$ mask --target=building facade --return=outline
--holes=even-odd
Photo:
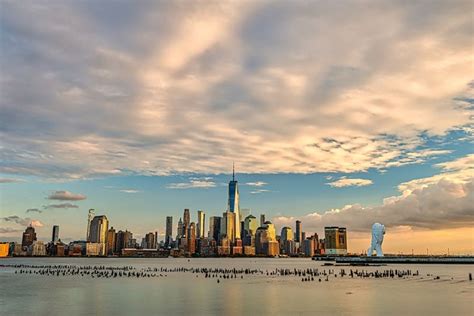
[[[347,255],[347,233],[346,228],[342,227],[333,226],[331,227],[325,227],[325,253],[329,255]]]

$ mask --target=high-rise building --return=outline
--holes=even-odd
[[[59,241],[59,227],[58,225],[54,225],[53,227],[52,234],[52,243],[55,244]]]
[[[225,236],[229,241],[231,244],[235,241],[236,235],[235,226],[236,213],[228,211],[227,211],[223,213],[223,215],[221,223],[221,236]]]
[[[261,228],[264,224],[266,220],[265,219],[265,214],[261,214],[260,217],[260,226]]]
[[[197,232],[197,238],[202,239],[205,237],[205,215],[204,211],[200,210],[198,212]]]
[[[333,255],[347,255],[347,235],[346,228],[333,226],[334,227],[325,227],[325,253]]]
[[[303,238],[302,233],[303,233],[301,225],[301,221],[296,221],[296,225],[295,240],[296,242],[303,243]]]
[[[241,222],[240,213],[239,196],[238,181],[235,180],[235,169],[233,166],[233,174],[232,179],[229,183],[228,188],[228,211],[235,214],[234,225],[234,239],[236,238],[240,239],[242,237],[240,236],[241,228],[240,229]]]
[[[107,232],[106,245],[107,243],[106,250],[107,255],[113,255],[116,247],[116,232],[114,228],[112,226]]]
[[[189,209],[184,209],[183,218],[183,227],[184,235],[188,236],[187,235],[187,233],[190,223],[190,213]]]
[[[95,216],[92,220],[90,224],[90,231],[89,242],[96,243],[100,244],[101,249],[100,250],[100,255],[106,255],[106,243],[108,227],[108,219],[104,214],[99,216]]]
[[[165,246],[168,247],[170,246],[172,238],[172,233],[173,217],[171,216],[167,216],[166,218],[166,222],[165,239]]]
[[[306,256],[310,257],[314,256],[315,252],[314,251],[314,244],[315,242],[314,237],[310,237],[306,239],[305,238],[303,245],[303,251],[305,255]]]
[[[91,222],[95,215],[95,210],[93,209],[89,209],[88,214],[88,222],[87,226],[86,241],[90,242],[89,238],[90,236],[90,228]]]
[[[152,233],[154,232],[150,232],[146,234],[144,238],[144,248],[147,249],[156,249],[156,234]]]
[[[267,234],[268,240],[271,241],[276,241],[276,230],[274,224],[273,225],[270,221],[266,221],[264,224],[264,227],[266,227],[268,233]]]
[[[221,234],[221,220],[222,218],[218,216],[214,216],[209,218],[209,232],[208,237],[214,239],[214,241],[218,242],[220,240],[219,238]]]
[[[182,218],[180,218],[178,222],[177,231],[177,237],[178,241],[184,234],[183,229],[183,226],[184,228]]]
[[[283,227],[281,231],[281,240],[284,241],[289,240],[293,240],[293,232],[291,228],[286,226],[287,227]]]
[[[190,255],[194,254],[196,251],[196,226],[194,222],[191,222],[188,229],[187,238],[187,249]]]
[[[242,237],[244,246],[253,246],[254,244],[256,230],[257,230],[258,226],[256,217],[252,215],[248,215],[245,219],[244,221],[243,230],[244,233]]]
[[[116,237],[116,243],[115,252],[121,255],[123,247],[124,248],[128,248],[132,247],[132,242],[133,234],[127,230],[125,231],[118,231]]]
[[[30,247],[37,239],[35,229],[30,224],[25,230],[25,231],[22,236],[22,247]]]

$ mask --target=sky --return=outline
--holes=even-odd
[[[132,231],[137,239],[156,229],[162,237],[166,216],[173,216],[175,226],[185,207],[191,209],[192,220],[197,220],[197,210],[205,210],[207,218],[219,215],[227,209],[227,186],[234,162],[241,192],[241,206],[257,216],[263,213],[280,229],[301,219],[304,232],[323,235],[324,226],[345,226],[348,231],[348,247],[350,252],[361,252],[369,246],[371,225],[378,221],[386,226],[384,250],[391,253],[474,254],[474,133],[473,4],[469,1],[257,1],[88,1],[0,1],[0,241],[19,241],[26,225],[34,225],[41,240],[50,240],[52,225],[60,225],[60,236],[65,242],[85,238],[88,208],[107,216],[114,228]]]

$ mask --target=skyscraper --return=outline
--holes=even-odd
[[[30,224],[25,230],[25,231],[22,236],[22,247],[28,247],[32,245],[34,241],[38,240],[37,239],[35,229]]]
[[[106,250],[107,255],[113,255],[116,247],[116,232],[114,228],[112,226],[107,232],[107,237],[106,239],[107,243]]]
[[[173,217],[171,216],[167,216],[166,218],[166,222],[165,241],[165,246],[168,247],[170,246],[172,237],[172,233]]]
[[[265,214],[261,214],[260,217],[260,227],[262,227],[264,225],[265,221]]]
[[[234,228],[233,228],[235,236],[234,239],[236,238],[240,239],[241,238],[240,234],[241,230],[240,226],[241,224],[240,212],[239,199],[239,194],[238,183],[235,179],[235,169],[233,165],[233,174],[232,179],[229,183],[228,188],[228,211],[235,214],[234,224]]]
[[[301,243],[303,242],[302,237],[302,226],[301,221],[297,220],[296,223],[296,228],[295,241],[299,243]]]
[[[144,246],[145,249],[156,249],[156,235],[152,232],[150,232],[146,234],[144,238],[145,243]]]
[[[90,224],[90,232],[89,241],[93,243],[99,243],[101,248],[100,253],[102,256],[106,254],[106,242],[108,227],[108,220],[106,216],[105,215],[101,215],[99,216],[95,216],[92,220]]]
[[[53,227],[52,234],[52,243],[55,244],[58,242],[59,238],[59,227],[58,225],[54,225]]]
[[[293,255],[295,251],[294,246],[295,242],[293,241],[294,235],[292,229],[289,227],[283,227],[281,231],[281,236],[280,240],[281,248],[284,253],[288,255]]]
[[[209,233],[208,237],[211,238],[213,238],[217,243],[219,240],[219,238],[221,234],[220,232],[221,226],[221,220],[222,218],[218,216],[214,216],[209,218]]]
[[[196,226],[194,222],[191,222],[189,226],[187,236],[187,247],[189,254],[193,255],[196,251]]]
[[[181,217],[178,222],[177,231],[177,240],[178,240],[184,235],[183,228],[183,223]]]
[[[190,223],[190,213],[189,209],[184,209],[183,220],[183,234],[187,237],[188,230]]]
[[[88,222],[87,226],[86,241],[91,241],[89,240],[90,234],[90,228],[91,222],[93,218],[95,215],[95,210],[93,209],[89,209],[88,214]]]
[[[123,248],[128,248],[132,246],[132,240],[133,234],[130,232],[126,230],[127,231],[118,231],[116,235],[116,241],[115,246],[116,244],[115,251],[116,253],[121,254]]]
[[[221,236],[225,236],[232,244],[235,240],[236,236],[235,226],[236,228],[235,222],[236,214],[233,212],[227,211],[223,213],[223,217],[221,223]]]
[[[205,215],[204,211],[200,210],[198,212],[197,232],[197,238],[202,239],[205,237]]]

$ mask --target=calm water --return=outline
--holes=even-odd
[[[247,276],[242,279],[223,280],[218,284],[216,279],[208,279],[189,273],[167,273],[168,277],[143,279],[129,278],[103,279],[75,276],[54,277],[14,274],[15,268],[0,268],[0,315],[223,315],[329,315],[474,315],[474,282],[468,282],[468,274],[474,270],[472,265],[391,265],[379,267],[356,267],[351,269],[377,270],[392,269],[419,270],[420,276],[404,279],[369,279],[330,277],[328,282],[301,282],[301,278],[277,276]],[[323,267],[321,263],[305,259],[189,259],[148,259],[32,258],[10,258],[1,260],[0,264],[60,264],[122,266],[147,267],[198,267],[247,268],[269,270],[277,268],[305,268],[334,269],[339,272],[339,267]],[[433,280],[434,276],[439,276],[440,280]]]

